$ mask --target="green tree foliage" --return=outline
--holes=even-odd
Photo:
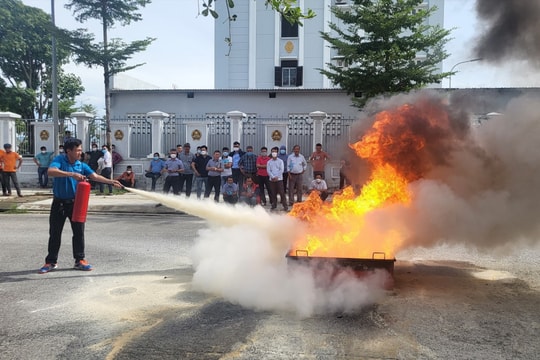
[[[297,23],[302,26],[302,20],[312,18],[316,16],[313,10],[309,9],[304,13],[298,5],[297,0],[263,0],[266,6],[281,14],[289,23],[293,24]],[[223,40],[228,44],[230,52],[232,45],[232,36],[231,23],[237,20],[237,16],[233,11],[235,4],[235,0],[225,0],[225,4],[227,13],[226,21],[228,21],[229,27],[229,35]],[[214,9],[215,1],[217,0],[201,0],[203,9],[200,14],[204,16],[211,16],[216,19],[219,17],[219,13]]]
[[[73,11],[76,19],[81,22],[91,19],[98,19],[102,25],[102,42],[96,43],[84,36],[78,39],[74,38],[72,42],[73,49],[76,53],[76,61],[91,67],[99,67],[103,68],[105,95],[105,117],[107,125],[107,143],[111,145],[110,110],[110,77],[115,74],[127,71],[140,66],[144,64],[127,65],[127,61],[135,54],[146,49],[155,39],[149,38],[126,43],[119,39],[108,39],[108,29],[119,23],[122,27],[143,19],[139,10],[151,2],[150,0],[70,0],[64,7]]]
[[[53,29],[49,15],[40,9],[24,5],[21,0],[2,0],[0,11],[0,68],[2,77],[6,80],[0,86],[0,106],[8,110],[18,113],[24,118],[37,118],[41,119],[51,114],[47,110],[51,101],[50,84],[52,56],[52,32],[57,31],[70,34],[67,30]],[[59,46],[57,50],[58,65],[68,63],[70,52],[67,46]],[[71,101],[84,90],[79,84],[78,91],[66,93],[59,92],[60,98]],[[74,79],[74,75],[67,75],[70,79]]]
[[[84,90],[81,79],[77,76],[73,74],[66,74],[61,68],[57,75],[58,99],[59,118],[64,119],[70,116],[71,113],[77,111],[77,107],[75,105],[75,97],[81,94]],[[45,93],[47,94],[47,99],[52,99],[52,85],[51,81],[47,81],[45,89]],[[46,104],[46,111],[47,117],[52,117],[52,101],[48,101]]]
[[[267,6],[281,14],[286,20],[292,24],[297,23],[302,26],[302,20],[312,18],[316,15],[310,8],[304,14],[298,5],[297,0],[263,0]],[[201,13],[204,17],[210,15],[215,18],[219,18],[219,14],[213,9],[213,4],[217,0],[201,0],[203,9]],[[236,15],[232,14],[231,10],[234,8],[236,0],[225,0],[229,21],[236,21]]]
[[[448,56],[444,49],[451,31],[427,24],[428,17],[437,9],[435,7],[427,8],[422,7],[423,0],[355,0],[351,6],[346,8],[333,7],[332,11],[344,25],[330,24],[331,32],[322,32],[322,37],[336,50],[338,55],[347,66],[338,66],[329,62],[329,70],[321,70],[331,81],[349,93],[361,93],[362,97],[355,97],[353,100],[357,106],[363,106],[367,100],[378,95],[404,92],[423,87],[428,84],[438,83],[450,73],[437,73],[437,65]],[[417,58],[418,54],[422,55],[420,62]]]
[[[12,86],[8,86],[4,79],[0,78],[0,111],[8,111],[16,113],[20,115],[24,118],[33,118],[33,110],[35,103],[35,92],[32,90],[24,87]]]

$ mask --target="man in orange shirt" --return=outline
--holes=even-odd
[[[135,174],[133,173],[132,166],[128,165],[125,172],[124,172],[119,176],[115,179],[118,180],[124,187],[128,187],[131,188],[135,187]]]
[[[313,175],[314,179],[319,174],[324,181],[325,178],[325,169],[326,161],[331,159],[328,154],[322,150],[322,144],[318,143],[316,145],[316,150],[314,151],[309,159],[311,162],[313,170]]]
[[[4,182],[3,173],[3,155],[5,155],[5,151],[2,149],[0,149],[0,182],[2,189],[3,196],[7,196],[7,190],[6,186]]]
[[[12,181],[19,197],[23,196],[21,192],[17,177],[16,171],[21,167],[22,163],[22,157],[16,152],[12,151],[12,147],[11,144],[4,144],[5,153],[1,156],[0,161],[3,165],[3,176],[4,182],[7,192],[2,193],[5,196],[11,196],[11,181]]]

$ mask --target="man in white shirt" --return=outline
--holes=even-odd
[[[297,202],[302,202],[302,198],[303,174],[307,167],[307,163],[305,158],[300,152],[300,146],[296,144],[293,148],[293,153],[288,156],[287,161],[287,167],[289,174],[289,205],[292,206],[294,202],[294,194],[296,191],[297,198]]]
[[[110,152],[110,148],[107,144],[102,146],[103,158],[103,168],[100,175],[108,179],[112,179],[111,174],[112,176],[112,156]],[[99,184],[100,190],[100,194],[104,194],[104,186],[105,184],[100,182]],[[112,189],[112,185],[108,184],[109,193],[107,194],[112,195],[113,190]]]
[[[318,193],[322,201],[325,201],[329,195],[328,193],[328,189],[327,184],[323,178],[322,180],[322,175],[318,173],[315,177],[315,179],[311,182],[310,187],[310,192],[315,191]]]
[[[277,195],[279,194],[282,206],[284,211],[288,211],[287,203],[284,190],[283,183],[284,162],[278,157],[278,147],[273,147],[271,150],[271,159],[267,163],[267,170],[269,178],[269,194],[270,198],[271,210],[275,210],[277,206]]]

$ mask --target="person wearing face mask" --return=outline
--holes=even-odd
[[[222,155],[221,159],[223,166],[223,171],[221,174],[221,184],[224,185],[227,181],[228,177],[232,177],[232,158],[229,154],[229,148],[227,147],[223,147],[222,150]],[[233,181],[234,183],[234,179],[233,177]]]
[[[92,143],[91,147],[91,151],[86,152],[86,154],[85,158],[87,162],[90,167],[94,172],[97,171],[98,167],[98,161],[103,155],[103,153],[98,149],[98,145],[96,143]]]
[[[287,193],[288,175],[287,159],[288,156],[285,145],[281,145],[279,150],[278,157],[278,158],[282,160],[285,166],[283,174],[283,184],[284,192]]]
[[[126,167],[126,171],[124,171],[121,175],[116,178],[124,187],[134,188],[135,186],[135,175],[133,172],[132,167],[133,166],[129,165]]]
[[[219,150],[215,150],[212,158],[208,162],[206,168],[208,172],[208,181],[204,196],[207,199],[210,195],[213,188],[214,190],[214,201],[219,202],[220,193],[221,187],[221,174],[223,171],[223,165],[221,159],[221,153]]]
[[[244,154],[244,151],[241,149],[240,144],[237,140],[233,144],[233,151],[228,155],[232,157],[232,168],[231,166],[232,171],[233,181],[238,185],[240,189],[242,188],[243,180],[243,176],[240,167],[239,163],[241,158]]]
[[[311,182],[310,186],[309,191],[310,192],[316,191],[319,195],[322,201],[325,201],[328,197],[329,196],[328,192],[328,188],[326,183],[321,174],[315,174],[315,179]]]
[[[107,144],[102,146],[103,160],[103,167],[100,175],[104,177],[104,178],[111,179],[112,177],[112,156],[110,152],[110,148]],[[99,191],[102,196],[104,193],[104,188],[105,184],[101,182],[99,184]],[[108,195],[112,195],[112,184],[107,184],[109,190]]]
[[[180,185],[180,175],[184,169],[183,163],[177,157],[177,150],[173,147],[169,152],[169,158],[165,162],[165,166],[163,172],[167,172],[167,176],[164,183],[163,191],[167,195],[172,187],[174,195],[180,195],[179,183]]]
[[[162,172],[167,174],[167,177],[165,179],[163,189],[163,193],[168,194],[171,188],[172,188],[174,195],[180,195],[180,190],[179,186],[180,182],[180,175],[184,170],[184,166],[181,160],[177,156],[177,150],[173,147],[169,152],[169,157],[164,164],[164,168]]]
[[[269,178],[269,193],[271,208],[271,210],[275,210],[277,206],[277,195],[281,196],[280,197],[281,202],[284,211],[288,211],[287,202],[283,186],[283,173],[285,166],[282,160],[278,156],[278,148],[274,146],[271,150],[271,157],[267,164],[267,170]]]
[[[33,159],[34,163],[38,166],[38,180],[40,188],[48,188],[48,173],[47,175],[48,168],[53,158],[53,152],[47,152],[46,146],[41,146],[40,153],[36,154]]]
[[[150,162],[149,168],[145,171],[145,177],[152,179],[151,186],[151,191],[155,191],[156,189],[156,184],[157,180],[161,177],[161,174],[165,166],[165,162],[160,158],[160,154],[157,152],[153,154],[153,158]]]
[[[256,184],[257,180],[256,174],[257,170],[256,164],[257,156],[253,151],[253,146],[250,145],[246,147],[246,151],[240,159],[239,164],[240,169],[243,177],[244,182],[248,177],[253,179]]]
[[[293,153],[288,156],[286,165],[289,170],[289,185],[288,183],[289,191],[289,205],[293,206],[294,200],[294,196],[296,193],[297,202],[302,202],[303,188],[303,174],[307,167],[307,163],[305,158],[300,152],[300,145],[293,145]]]
[[[205,193],[208,186],[208,176],[207,163],[213,158],[207,154],[207,148],[204,144],[201,148],[201,154],[195,158],[191,165],[194,172],[196,176],[196,184],[197,198],[200,199],[203,192],[203,186]]]
[[[185,185],[185,195],[189,198],[192,190],[193,180],[194,173],[191,165],[195,159],[195,155],[190,152],[191,147],[190,143],[185,143],[182,148],[182,152],[178,154],[178,157],[182,162],[184,166],[184,171],[180,175],[180,181],[179,186],[180,192],[184,192],[184,183]]]
[[[261,205],[266,207],[266,199],[265,190],[269,194],[270,189],[270,185],[269,176],[267,170],[267,164],[271,158],[267,155],[268,148],[263,146],[260,151],[260,156],[258,156],[256,160],[256,164],[257,172],[256,171],[257,181],[260,189]]]
[[[17,170],[19,170],[22,165],[23,159],[21,155],[14,151],[12,151],[12,146],[7,142],[4,146],[4,151],[0,158],[0,162],[3,168],[3,182],[7,190],[2,194],[5,196],[11,196],[11,183],[12,181],[19,197],[23,196],[20,188],[17,176]]]
[[[98,172],[99,165],[99,161],[103,156],[103,152],[98,149],[98,145],[96,143],[92,143],[91,146],[91,151],[86,152],[85,160],[89,166],[94,172]],[[93,189],[97,187],[97,182],[94,181],[90,181],[91,185]]]

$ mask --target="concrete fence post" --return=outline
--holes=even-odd
[[[243,126],[243,120],[247,119],[247,115],[240,111],[234,110],[236,111],[230,111],[226,113],[227,118],[230,122],[230,126],[231,144],[228,145],[232,148],[232,142],[237,141],[242,142]]]
[[[315,111],[308,114],[313,121],[313,146],[318,143],[323,143],[324,126],[324,121],[327,117],[327,113],[320,111]],[[310,155],[313,150],[314,152],[314,147],[313,149],[309,149],[309,153]]]
[[[21,115],[15,113],[9,112],[0,112],[0,146],[6,143],[12,144],[13,150],[18,151],[17,147],[16,136],[16,120],[21,119]]]
[[[77,129],[77,138],[82,141],[82,148],[84,152],[90,150],[89,137],[89,124],[92,119],[94,119],[94,115],[92,113],[82,112],[75,112],[70,114],[71,117],[76,119]]]
[[[165,119],[169,119],[169,114],[161,111],[155,110],[157,111],[148,112],[146,115],[151,124],[152,128],[152,142],[151,153],[147,155],[149,158],[153,157],[153,152],[158,152],[161,154],[167,154],[169,149],[163,149],[164,144],[163,140],[164,124]]]

